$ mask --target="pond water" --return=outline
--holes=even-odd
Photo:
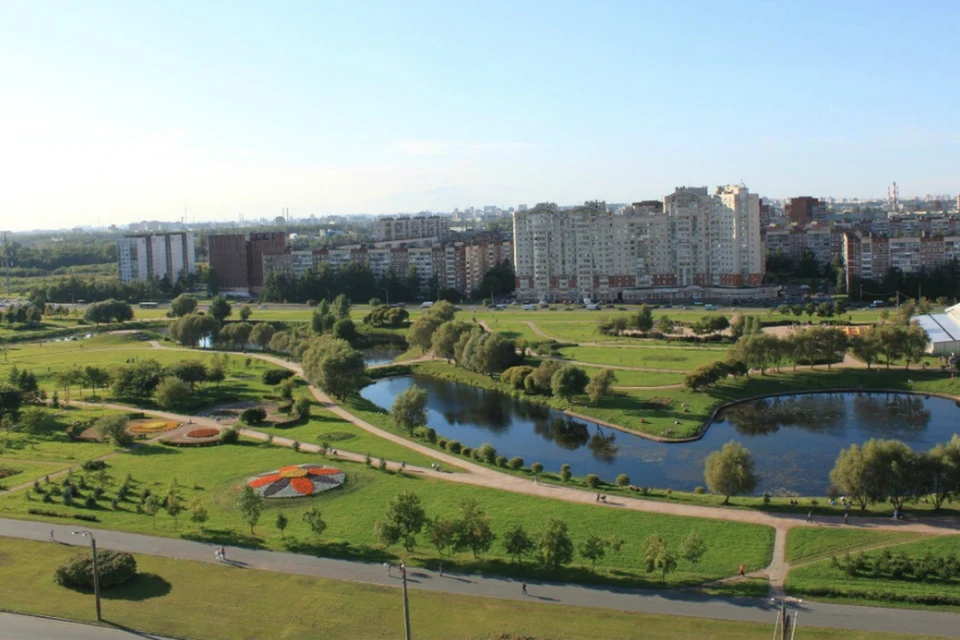
[[[399,349],[391,349],[380,347],[364,349],[361,351],[366,366],[371,366],[382,365],[392,363],[401,352]]]
[[[428,424],[441,436],[475,448],[487,441],[495,446],[499,455],[523,457],[526,465],[540,461],[548,471],[558,472],[561,464],[569,463],[575,476],[593,473],[610,482],[620,473],[628,474],[633,485],[688,490],[704,485],[703,468],[705,456],[732,439],[738,441],[752,451],[761,480],[758,490],[781,494],[824,495],[829,485],[829,473],[841,448],[873,438],[896,438],[920,452],[950,439],[960,428],[960,409],[953,400],[905,394],[821,393],[782,397],[733,406],[711,425],[701,440],[689,443],[664,444],[568,417],[558,411],[501,394],[458,383],[421,376],[402,376],[380,380],[362,390],[361,396],[388,410],[397,395],[414,384],[428,392]]]

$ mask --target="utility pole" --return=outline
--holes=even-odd
[[[71,535],[76,535],[90,538],[93,560],[93,579],[96,610],[96,618],[98,622],[102,621],[101,608],[99,581],[99,571],[95,537],[90,531],[73,531]]]
[[[7,298],[11,297],[11,281],[10,270],[11,264],[8,242],[8,232],[4,231],[4,260],[6,267],[6,276]]]
[[[404,624],[405,640],[411,640],[411,634],[407,585],[406,566],[404,561],[400,565],[402,580],[403,603],[404,617]]]

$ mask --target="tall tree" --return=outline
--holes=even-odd
[[[415,545],[417,536],[425,526],[427,518],[419,496],[412,492],[407,491],[396,495],[391,500],[384,518],[376,523],[375,530],[375,536],[382,544],[389,545],[401,543],[407,551],[411,551]]]
[[[211,300],[208,310],[209,315],[216,319],[220,323],[221,323],[232,314],[232,305],[222,296],[218,295]]]
[[[391,408],[391,416],[394,426],[408,431],[411,436],[415,429],[426,424],[426,407],[428,396],[427,391],[413,385],[397,396]]]
[[[303,367],[308,380],[341,401],[367,383],[367,378],[362,354],[351,347],[347,342],[325,337],[314,341],[312,345],[303,355]]]
[[[594,376],[586,387],[586,391],[590,399],[591,403],[595,406],[599,404],[603,397],[605,397],[610,391],[611,386],[616,382],[616,376],[614,371],[610,369],[603,369]]]
[[[674,571],[677,567],[678,562],[675,554],[666,544],[662,537],[657,534],[652,534],[644,541],[643,546],[645,567],[647,572],[651,572],[658,569],[661,573],[662,582],[665,582],[666,575]]]
[[[244,483],[242,490],[236,501],[236,508],[239,515],[244,522],[249,525],[251,534],[254,534],[254,529],[260,518],[263,508],[263,497],[256,493],[252,487],[248,484]]]
[[[169,316],[178,318],[195,312],[198,302],[196,297],[186,294],[181,294],[172,300],[168,314]]]
[[[758,483],[758,479],[754,471],[754,463],[750,451],[734,440],[725,444],[721,450],[710,453],[705,460],[705,480],[711,491],[724,495],[724,504],[729,504],[729,497],[752,491]]]
[[[512,557],[514,561],[522,564],[522,558],[534,550],[537,546],[520,524],[514,524],[504,533],[503,542],[505,551]]]
[[[541,563],[550,568],[556,570],[572,561],[574,552],[574,545],[569,534],[567,523],[555,517],[551,517],[545,523],[538,537],[538,545]]]

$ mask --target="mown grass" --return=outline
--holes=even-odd
[[[0,458],[0,469],[5,472],[5,477],[0,478],[0,491],[21,485],[70,467],[66,463],[27,461],[18,459]],[[17,472],[12,475],[6,475],[7,470]]]
[[[725,350],[691,348],[687,349],[655,347],[646,348],[606,347],[570,347],[562,349],[560,353],[565,357],[572,360],[597,364],[677,370],[679,372],[685,372],[702,365],[725,359],[726,355]]]
[[[66,434],[66,428],[74,422],[91,422],[103,416],[120,412],[109,410],[72,408],[49,409],[52,419],[44,430],[35,434],[16,432],[5,434],[0,440],[0,459],[15,461],[25,461],[63,463],[67,466],[105,455],[116,450],[113,445],[106,443],[97,443],[71,440]]]
[[[399,591],[393,588],[230,567],[137,554],[140,576],[121,590],[104,591],[103,612],[107,624],[166,636],[229,640],[314,637],[360,640],[385,638],[402,632],[403,622]],[[410,590],[411,627],[416,638],[433,639],[491,640],[503,632],[524,637],[600,640],[633,639],[641,628],[645,639],[660,640],[683,638],[713,640],[768,639],[770,625],[539,604],[534,598],[524,601]],[[91,594],[58,587],[51,578],[55,566],[82,550],[62,545],[0,538],[0,595],[7,610],[92,622],[94,611]],[[841,637],[854,640],[920,640],[919,636],[866,633],[803,627],[804,637],[815,640]]]
[[[786,560],[792,564],[805,563],[860,549],[875,547],[925,538],[925,535],[911,532],[872,530],[855,528],[856,527],[830,528],[797,527],[790,530],[787,537]]]
[[[63,505],[59,496],[42,506],[69,514],[86,513],[98,516],[98,527],[165,536],[187,538],[372,561],[395,560],[406,555],[409,563],[431,566],[441,557],[424,535],[409,556],[401,547],[382,548],[375,542],[373,525],[382,517],[391,498],[406,489],[419,495],[429,516],[453,516],[462,497],[474,498],[492,519],[492,528],[499,537],[511,525],[518,522],[533,533],[550,517],[565,519],[576,543],[593,534],[624,537],[625,543],[619,555],[599,561],[596,574],[576,564],[560,572],[524,567],[523,574],[555,579],[659,587],[659,576],[645,573],[641,542],[651,533],[659,533],[673,546],[694,529],[707,541],[708,550],[699,566],[684,564],[667,578],[667,585],[695,584],[732,575],[740,562],[759,567],[767,565],[772,553],[773,529],[757,525],[614,510],[608,507],[570,503],[402,474],[389,473],[344,461],[329,462],[347,471],[346,485],[308,499],[267,502],[265,511],[253,535],[235,511],[237,489],[247,477],[287,465],[308,462],[324,462],[321,456],[245,442],[237,445],[200,448],[173,448],[160,445],[144,446],[110,459],[107,472],[113,483],[97,509]],[[202,531],[184,513],[177,522],[164,512],[153,518],[136,512],[135,504],[145,488],[164,497],[176,479],[180,499],[189,506],[196,498],[209,507],[210,519]],[[515,574],[518,567],[508,559],[499,540],[483,560],[466,553],[443,557],[444,566],[469,571]],[[7,517],[38,519],[27,514],[28,508],[41,506],[39,495],[30,490],[0,497],[0,513]],[[329,526],[318,546],[301,520],[301,513],[313,505],[320,509]],[[133,479],[133,496],[114,510],[108,506],[120,481],[129,473]],[[291,524],[284,539],[273,525],[279,511],[286,514]],[[96,485],[96,474],[90,474],[89,485]]]
[[[785,586],[790,595],[810,597],[820,600],[869,605],[939,610],[960,612],[960,605],[928,605],[916,601],[928,598],[940,598],[956,602],[960,597],[960,580],[954,579],[946,583],[935,580],[926,582],[908,578],[898,580],[865,576],[851,577],[827,559],[793,569],[789,573]],[[903,553],[912,558],[921,558],[930,551],[937,557],[943,557],[956,552],[958,538],[950,535],[929,537],[918,541],[897,545],[889,550],[894,554]],[[882,551],[865,551],[871,557]]]
[[[722,596],[756,598],[763,598],[767,596],[769,592],[769,580],[765,578],[747,578],[742,580],[737,580],[718,584],[702,589],[703,592],[711,595]]]

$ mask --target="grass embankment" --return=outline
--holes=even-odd
[[[403,625],[398,589],[170,559],[140,554],[136,555],[140,576],[123,588],[103,591],[103,616],[109,625],[168,636],[228,640],[259,638],[323,637],[332,638],[377,639],[396,634]],[[715,640],[768,639],[770,625],[631,613],[610,610],[540,604],[536,601],[535,586],[531,585],[532,598],[528,602],[410,590],[411,627],[418,638],[457,638],[465,640],[490,640],[505,632],[523,637],[610,640],[637,638],[637,629],[643,629],[643,637],[658,640],[681,638]],[[94,611],[91,594],[60,587],[51,580],[54,567],[83,549],[0,537],[0,595],[7,610],[92,622]],[[841,637],[854,640],[922,640],[919,636],[852,632],[804,627],[804,638],[823,640]]]
[[[872,548],[918,540],[927,536],[913,532],[872,530],[852,528],[817,528],[801,527],[790,530],[787,537],[786,560],[792,564],[806,563],[860,549]]]
[[[114,445],[70,440],[65,433],[65,428],[75,421],[83,422],[97,419],[102,415],[119,413],[111,410],[64,408],[50,411],[52,419],[45,429],[35,434],[16,432],[5,434],[0,440],[0,466],[20,467],[21,462],[57,463],[62,468],[111,453],[116,450]],[[22,483],[20,476],[13,476],[6,485],[10,486]]]
[[[792,569],[788,576],[785,587],[791,595],[814,598],[821,600],[868,605],[940,610],[960,612],[960,578],[945,580],[935,577],[921,580],[909,575],[895,580],[888,573],[880,577],[869,576],[870,569],[855,576],[848,575],[842,568],[834,566],[829,558]],[[869,562],[887,550],[894,555],[902,553],[915,561],[930,553],[938,560],[956,553],[958,538],[953,535],[930,537],[917,541],[891,546],[887,549],[868,550],[875,543],[868,543],[862,547]],[[848,551],[838,548],[834,555],[841,557]]]
[[[732,575],[741,561],[755,568],[768,565],[772,552],[773,530],[767,527],[730,522],[658,515],[534,497],[478,487],[465,488],[455,483],[370,469],[359,463],[331,462],[348,473],[346,485],[311,498],[269,502],[253,536],[234,510],[238,487],[248,477],[286,465],[325,460],[319,456],[244,441],[237,445],[202,448],[173,448],[160,445],[143,446],[109,460],[109,481],[105,497],[96,509],[65,505],[59,495],[46,504],[31,490],[0,497],[0,512],[2,516],[44,520],[28,514],[28,509],[40,507],[67,514],[93,514],[100,520],[94,526],[133,532],[374,561],[395,560],[405,555],[409,564],[433,566],[441,557],[423,534],[411,555],[397,547],[382,549],[374,539],[374,525],[383,515],[391,498],[405,489],[418,493],[429,517],[455,515],[458,503],[465,495],[475,499],[491,518],[498,539],[485,558],[477,560],[468,553],[442,557],[445,568],[575,581],[659,587],[659,575],[645,573],[641,543],[651,533],[658,533],[673,546],[692,530],[698,530],[709,548],[699,566],[682,563],[678,571],[667,578],[667,586],[696,584]],[[507,558],[500,541],[505,530],[516,522],[535,533],[550,516],[565,519],[576,544],[593,534],[624,537],[625,543],[619,554],[598,562],[596,573],[575,564],[559,572],[516,565]],[[190,521],[189,511],[179,516],[179,525],[163,511],[154,518],[135,511],[145,488],[165,497],[175,478],[182,503],[189,506],[196,498],[209,507],[210,517],[203,530]],[[318,545],[301,520],[302,513],[311,506],[319,507],[329,527]],[[131,496],[114,510],[109,505],[119,483],[129,473],[133,479]],[[284,538],[274,526],[277,515],[282,511],[291,522]],[[99,485],[95,472],[86,479],[91,488]]]

